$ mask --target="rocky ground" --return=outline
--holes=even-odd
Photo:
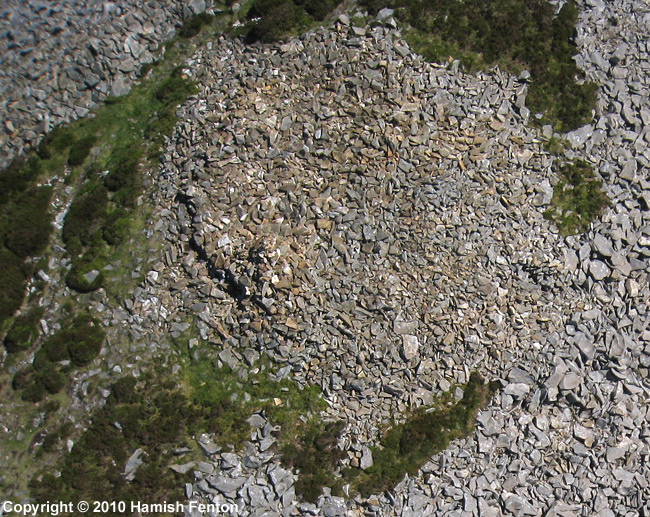
[[[344,15],[332,29],[319,29],[281,45],[253,47],[222,39],[202,49],[187,63],[187,72],[201,83],[201,91],[181,109],[182,121],[167,145],[160,169],[152,172],[154,212],[149,233],[164,243],[144,281],[122,307],[113,307],[108,300],[88,297],[116,332],[128,329],[134,337],[132,349],[103,353],[109,368],[138,372],[138,357],[153,353],[165,355],[170,336],[182,333],[193,319],[202,340],[224,344],[215,353],[234,369],[243,369],[261,351],[285,365],[279,373],[323,388],[329,408],[324,417],[347,422],[341,442],[347,464],[369,466],[369,450],[384,423],[467,378],[472,369],[501,382],[503,388],[478,418],[476,433],[434,457],[415,478],[407,478],[391,492],[367,499],[324,496],[314,505],[300,502],[293,487],[295,474],[279,466],[272,452],[272,430],[262,415],[251,415],[252,439],[242,452],[224,452],[205,435],[200,439],[205,461],[175,468],[194,472],[195,482],[185,486],[187,497],[205,502],[238,503],[241,515],[546,515],[645,515],[649,510],[648,370],[650,363],[647,262],[650,252],[650,184],[647,180],[648,62],[648,13],[628,0],[608,3],[591,0],[581,6],[579,65],[601,85],[595,122],[568,135],[567,158],[585,158],[603,178],[612,206],[585,236],[562,238],[542,214],[557,179],[542,141],[551,133],[531,128],[524,104],[527,84],[497,70],[472,76],[461,73],[456,66],[429,65],[409,50],[388,12],[373,27],[355,28]]]

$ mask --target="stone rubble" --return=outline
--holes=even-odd
[[[269,353],[303,383],[320,383],[330,405],[327,416],[348,423],[341,444],[351,465],[359,465],[383,424],[409,407],[429,403],[435,393],[466,381],[470,369],[501,381],[502,388],[488,408],[480,413],[475,434],[434,457],[415,478],[407,478],[392,491],[369,499],[336,500],[326,491],[315,507],[280,506],[271,514],[360,515],[639,515],[648,510],[648,344],[646,304],[650,296],[646,275],[649,184],[645,178],[645,130],[640,122],[649,105],[639,82],[627,102],[614,103],[603,86],[595,123],[570,134],[567,158],[586,158],[603,177],[613,206],[586,236],[562,239],[542,216],[556,180],[538,131],[525,124],[529,114],[516,105],[526,86],[500,71],[470,76],[451,68],[427,64],[409,51],[391,22],[369,28],[361,34],[342,20],[333,30],[320,29],[278,47],[248,48],[224,40],[199,53],[187,65],[203,90],[181,110],[184,119],[168,146],[159,182],[178,203],[168,231],[179,238],[187,280],[203,294],[199,326],[204,338],[221,340],[235,358],[249,348]],[[596,28],[623,7],[588,4],[582,16],[580,53],[597,59],[597,51],[584,43],[583,27]],[[248,488],[225,499],[245,502],[244,516],[270,511],[246,498]],[[617,50],[628,71],[647,53]],[[192,497],[207,501],[213,496],[194,483]],[[584,58],[585,72],[603,83]],[[210,475],[229,479],[229,473],[218,468]],[[263,468],[254,482],[264,491]],[[647,80],[639,70],[636,81]]]
[[[519,105],[527,84],[498,70],[466,76],[455,66],[430,65],[409,50],[389,12],[366,28],[352,27],[345,15],[332,29],[319,29],[280,45],[247,47],[224,38],[200,50],[187,64],[202,90],[179,110],[182,120],[168,141],[160,169],[151,179],[155,201],[150,236],[159,236],[164,248],[139,272],[148,274],[122,307],[115,307],[100,293],[87,297],[116,332],[128,329],[134,343],[128,352],[107,348],[101,361],[137,376],[139,359],[155,352],[162,362],[173,360],[169,340],[187,330],[190,318],[221,361],[236,370],[245,370],[264,352],[281,364],[277,377],[289,376],[303,385],[320,384],[329,407],[322,417],[346,422],[340,442],[347,465],[368,467],[382,426],[411,407],[430,404],[436,394],[466,380],[473,369],[503,387],[478,418],[475,434],[453,444],[389,492],[365,499],[333,497],[328,488],[316,504],[303,503],[295,493],[296,474],[281,466],[273,448],[274,430],[263,414],[250,415],[251,437],[243,451],[232,451],[205,435],[197,438],[206,458],[196,464],[179,458],[174,470],[193,474],[184,491],[189,500],[238,504],[238,515],[400,515],[515,516],[646,515],[650,510],[650,430],[648,413],[650,353],[648,258],[650,254],[650,183],[647,177],[650,110],[647,44],[650,10],[626,0],[581,2],[578,64],[601,85],[595,122],[568,134],[567,158],[588,160],[603,180],[612,205],[584,236],[562,238],[542,215],[557,180],[552,170],[553,157],[544,151],[542,132],[527,124],[530,113]]]

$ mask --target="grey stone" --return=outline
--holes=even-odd
[[[143,449],[137,448],[129,458],[125,466],[123,474],[127,481],[132,481],[134,478],[137,470],[142,464],[144,460],[141,457],[144,453]]]
[[[406,334],[402,336],[402,355],[405,360],[409,361],[413,359],[418,356],[419,352],[420,343],[418,338],[414,335]]]
[[[610,276],[611,272],[609,268],[608,268],[606,264],[599,260],[592,260],[589,266],[589,272],[594,279],[594,280],[599,281],[604,279]]]
[[[364,446],[362,448],[362,455],[360,459],[359,465],[362,470],[366,470],[373,466],[374,462],[371,450],[368,447]]]
[[[231,494],[235,492],[241,488],[244,484],[248,478],[242,476],[234,478],[230,478],[218,476],[216,479],[208,481],[209,485],[213,488],[224,494]]]
[[[94,269],[83,275],[83,278],[90,284],[92,284],[97,278],[100,274],[100,271]]]
[[[186,474],[188,472],[193,469],[196,464],[195,462],[190,462],[185,464],[179,465],[172,465],[171,464],[170,469],[182,475]]]
[[[596,234],[593,240],[593,244],[596,251],[605,257],[610,257],[615,253],[610,240],[600,234]]]

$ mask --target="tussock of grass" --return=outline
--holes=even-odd
[[[553,222],[557,225],[560,232],[564,236],[586,231],[592,221],[599,217],[605,207],[609,206],[610,202],[606,195],[602,190],[602,181],[595,176],[592,167],[584,161],[562,165],[559,171],[560,181],[555,185],[550,207],[544,214],[545,218]]]

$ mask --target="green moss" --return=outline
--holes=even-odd
[[[559,171],[560,181],[555,185],[550,207],[544,214],[547,219],[555,223],[562,235],[569,235],[585,231],[589,228],[590,223],[601,215],[602,210],[610,204],[609,200],[602,190],[602,181],[595,176],[592,167],[584,161],[578,161],[574,163],[569,163],[560,167]]]

